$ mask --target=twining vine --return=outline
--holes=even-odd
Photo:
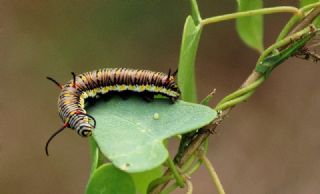
[[[265,81],[272,71],[272,70],[290,57],[295,55],[304,48],[305,44],[311,40],[316,34],[318,30],[312,23],[320,13],[320,3],[315,3],[305,6],[300,9],[289,6],[284,6],[245,11],[202,19],[201,18],[196,0],[190,0],[192,17],[195,24],[197,24],[201,31],[204,26],[210,24],[242,17],[265,14],[284,13],[286,12],[294,14],[282,30],[277,38],[276,42],[263,51],[257,61],[255,68],[238,90],[228,95],[218,102],[214,109],[220,113],[219,118],[209,125],[200,129],[196,132],[186,134],[182,139],[179,150],[174,159],[174,163],[169,159],[168,169],[162,176],[151,183],[148,190],[153,194],[160,193],[169,193],[179,187],[184,187],[185,183],[188,189],[187,193],[192,193],[193,188],[189,178],[192,173],[197,170],[202,163],[205,165],[209,172],[215,186],[219,194],[225,194],[224,190],[216,172],[213,166],[205,155],[208,145],[208,138],[216,129],[221,123],[227,114],[238,104],[248,100],[254,93],[259,86]],[[203,102],[207,103],[214,93],[211,93]],[[172,180],[176,181],[169,185]]]

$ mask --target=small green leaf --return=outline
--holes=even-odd
[[[196,26],[191,16],[188,16],[185,23],[184,28],[181,46],[179,62],[178,80],[178,84],[181,90],[182,94],[182,99],[186,101],[193,102],[197,101],[196,93],[195,72],[195,63],[196,55],[202,29],[200,25]]]
[[[318,2],[320,1],[318,0],[300,0],[300,7],[304,7],[304,6]]]
[[[120,170],[116,168],[111,164],[104,164],[94,171],[93,175],[91,176],[87,186],[86,194],[135,194],[135,190],[134,183],[132,179],[129,174]]]
[[[191,7],[191,11],[192,17],[194,21],[195,24],[198,25],[200,24],[201,18],[197,2],[196,0],[190,0]]]
[[[250,16],[238,18],[236,21],[236,25],[237,31],[240,37],[248,46],[261,52],[263,51],[263,16],[261,15],[258,15],[254,16]],[[238,4],[238,11],[246,11],[255,9],[259,9],[263,7],[263,3],[262,0],[237,0]]]
[[[132,173],[131,175],[135,184],[135,185],[137,192],[135,193],[140,194],[147,194],[147,190],[150,183],[154,180],[158,178],[163,174],[162,169],[163,169],[161,166],[154,169],[148,171],[137,173]]]
[[[311,4],[315,3],[320,2],[319,0],[300,0],[300,7],[303,7],[308,5]],[[313,22],[313,23],[316,27],[320,27],[320,17],[318,16]]]
[[[214,96],[215,92],[215,90],[214,90],[206,96],[200,103],[201,104],[208,106],[210,101],[211,101]]]
[[[179,101],[171,105],[168,99],[156,99],[152,102],[148,103],[135,96],[131,96],[128,100],[123,100],[117,97],[115,97],[106,102],[98,102],[87,111],[96,119],[97,125],[93,132],[93,136],[98,144],[101,151],[113,164],[122,170],[129,172],[141,172],[155,168],[161,165],[168,157],[168,152],[163,143],[164,140],[170,137],[197,129],[211,122],[216,116],[216,112],[207,106]],[[159,119],[154,119],[155,112],[159,115]]]

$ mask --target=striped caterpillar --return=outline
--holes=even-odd
[[[91,136],[92,132],[96,125],[95,119],[90,115],[86,113],[85,106],[85,101],[91,97],[92,98],[112,92],[123,92],[127,91],[140,93],[146,97],[151,98],[156,94],[160,94],[169,98],[172,103],[178,99],[180,95],[180,91],[175,81],[176,70],[172,75],[170,69],[168,75],[160,72],[155,72],[147,70],[138,70],[122,68],[107,68],[103,69],[97,70],[76,75],[72,71],[73,79],[68,82],[63,86],[51,77],[46,78],[53,82],[62,90],[58,99],[58,108],[59,114],[63,122],[63,126],[52,135],[48,140],[45,147],[46,154],[49,155],[48,150],[48,145],[55,136],[66,128],[74,129],[80,136],[85,137]]]

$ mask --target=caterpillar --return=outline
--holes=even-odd
[[[80,136],[87,137],[92,135],[92,131],[96,126],[96,121],[92,116],[86,113],[85,106],[86,100],[112,92],[124,92],[126,91],[143,94],[148,98],[153,98],[154,95],[159,94],[169,98],[169,100],[173,103],[178,99],[181,93],[175,80],[177,70],[171,74],[171,69],[167,74],[160,72],[156,72],[148,70],[139,70],[123,68],[105,68],[76,75],[72,72],[73,79],[68,82],[64,85],[62,85],[54,79],[50,77],[46,78],[56,84],[61,90],[58,100],[58,109],[59,115],[64,123],[62,127],[53,134],[48,140],[45,147],[46,156],[49,156],[48,148],[49,144],[54,137],[66,128],[74,129]]]

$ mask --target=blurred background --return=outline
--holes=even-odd
[[[73,194],[84,192],[90,169],[88,142],[70,130],[60,134],[50,146],[51,156],[46,158],[44,151],[44,145],[50,135],[62,125],[57,113],[57,99],[60,90],[44,77],[51,76],[63,83],[71,79],[70,71],[79,73],[105,67],[124,67],[148,69],[166,72],[170,68],[177,68],[181,37],[184,21],[189,12],[189,1],[155,0],[150,1],[116,0],[92,0],[46,1],[34,0],[30,1],[16,0],[10,1],[0,0],[0,73],[1,77],[0,102],[0,194],[30,193],[34,194],[53,193]],[[210,138],[209,158],[213,162],[227,193],[277,194],[320,193],[320,140],[320,135],[318,119],[320,111],[319,65],[297,59],[291,59],[278,68],[274,72],[249,101],[237,107]],[[199,100],[216,88],[218,92],[211,103],[212,107],[219,99],[238,88],[253,69],[258,54],[244,45],[237,36],[234,20],[217,24],[206,26],[201,37],[197,60],[197,81]],[[199,0],[199,5],[203,18],[233,12],[236,8],[236,0],[223,1]],[[265,22],[265,45],[271,44],[283,26],[289,18],[289,14],[266,15]],[[202,168],[191,177],[196,194],[216,193],[206,170]],[[267,0],[264,6],[289,5],[297,6],[299,1],[285,0]],[[175,193],[186,193],[182,190]]]

